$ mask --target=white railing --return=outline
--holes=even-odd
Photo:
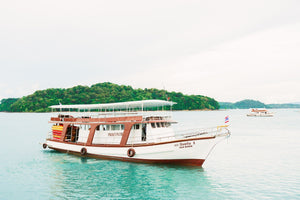
[[[144,142],[139,141],[138,143],[153,143],[171,141],[175,140],[188,139],[192,139],[210,137],[214,137],[223,136],[228,137],[230,136],[230,132],[227,128],[227,126],[216,126],[218,127],[213,127],[205,129],[189,129],[177,131],[176,130],[174,135],[171,134],[175,132],[168,132],[170,133],[169,135],[167,131],[163,133],[170,136],[156,137],[148,137],[147,135],[147,140]],[[129,144],[135,144],[133,143],[137,141],[131,141],[133,142]]]
[[[172,116],[172,112],[168,111],[133,111],[129,112],[121,111],[115,111],[113,112],[53,112],[54,116],[63,115],[71,115],[74,117],[82,117],[101,118],[115,117],[134,116],[141,116],[144,118],[151,116],[158,116],[170,119]]]
[[[216,126],[218,127],[202,128],[188,129],[176,131],[175,133],[176,133],[175,135],[179,137],[186,138],[200,137],[205,136],[205,137],[209,136],[213,137],[214,136],[220,135],[222,132],[222,131],[230,134],[228,128],[227,130],[227,126]]]
[[[188,139],[193,139],[209,137],[221,137],[223,136],[228,137],[230,136],[230,132],[227,128],[227,126],[216,126],[218,127],[213,127],[204,129],[202,128],[192,129],[180,130],[173,132],[164,132],[164,134],[169,136],[157,137],[150,137],[148,135],[146,141],[141,141],[140,138],[142,137],[138,137],[134,139],[129,143],[128,144],[132,145],[136,144],[153,143],[171,141],[175,140]],[[100,144],[119,144],[121,140],[121,137],[118,137],[118,140],[116,140],[116,137],[110,136],[101,136],[101,139],[102,143]],[[80,138],[80,142],[87,141],[88,137],[89,136],[81,136]],[[51,139],[53,138],[52,131],[47,134],[48,135],[47,139]],[[94,144],[99,144],[97,143],[91,142]]]
[[[46,137],[46,139],[53,139],[53,132],[51,131],[49,131]]]

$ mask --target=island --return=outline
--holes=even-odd
[[[244,99],[246,100],[239,101],[235,103],[227,102],[219,102],[220,108],[221,109],[241,109],[258,108],[262,108],[275,109],[296,108],[300,108],[300,103],[293,103],[275,104],[265,104],[259,101],[250,99]]]
[[[214,99],[210,97],[199,95],[185,95],[180,92],[170,92],[153,88],[149,89],[148,88],[142,89],[134,89],[130,86],[116,84],[108,82],[99,83],[89,86],[78,85],[71,88],[52,88],[43,90],[39,90],[30,95],[19,98],[9,98],[1,100],[0,111],[9,112],[48,112],[52,110],[48,106],[61,104],[65,105],[74,104],[93,104],[108,103],[132,101],[153,99],[168,100],[178,103],[171,108],[174,110],[216,110],[220,107],[218,102]]]

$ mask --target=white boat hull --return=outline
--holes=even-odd
[[[169,163],[185,165],[192,165],[201,166],[211,151],[217,143],[227,136],[222,135],[222,136],[211,137],[207,138],[198,138],[186,140],[185,141],[181,140],[173,141],[162,143],[137,146],[115,147],[86,146],[82,145],[59,142],[51,140],[47,140],[46,144],[49,148],[54,149],[58,151],[70,153],[88,157],[92,157],[104,159],[120,160],[125,161],[137,162],[150,163]],[[131,157],[128,156],[128,151],[130,148],[135,150],[135,155]],[[82,155],[81,149],[86,148],[86,153]]]
[[[273,114],[269,113],[271,114],[247,114],[248,117],[272,117],[275,115]]]

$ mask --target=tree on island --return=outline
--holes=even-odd
[[[245,100],[243,100],[235,103],[234,105],[239,108],[242,109],[257,108],[266,108],[267,106],[263,103],[259,101],[247,99]]]

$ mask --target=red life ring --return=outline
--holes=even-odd
[[[133,157],[135,154],[135,150],[133,148],[129,148],[127,152],[128,157]]]
[[[80,155],[85,155],[87,153],[87,149],[86,148],[82,148],[80,152],[82,154]]]

